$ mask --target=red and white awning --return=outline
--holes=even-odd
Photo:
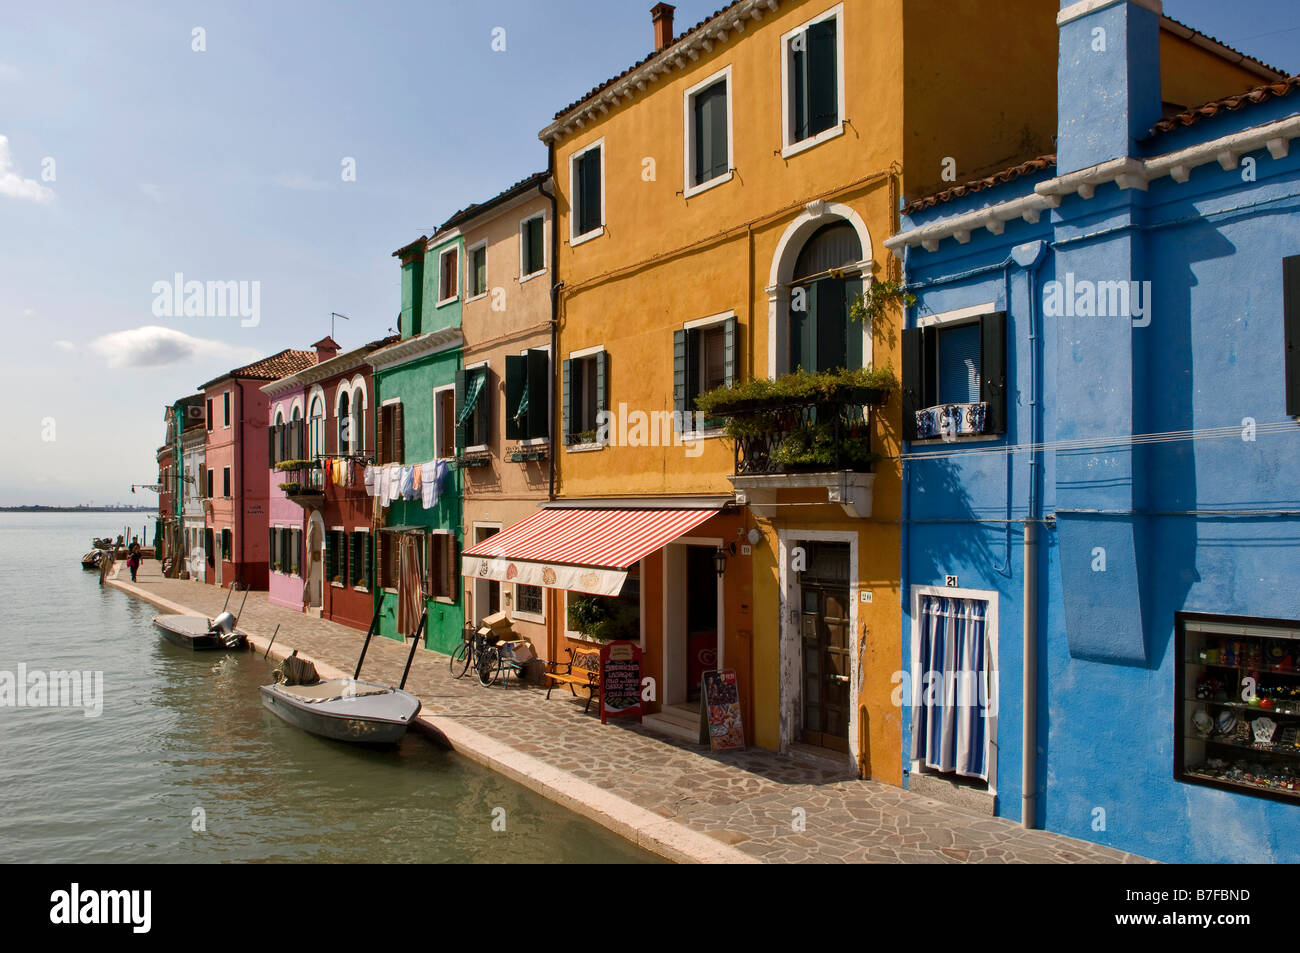
[[[546,508],[503,532],[497,533],[464,552],[462,559],[462,576],[616,596],[625,582],[628,567],[709,519],[717,509],[680,509]]]

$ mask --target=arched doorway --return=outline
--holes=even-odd
[[[304,602],[307,609],[319,612],[323,605],[323,571],[325,536],[325,528],[320,512],[315,510],[309,518],[305,557],[306,561],[304,574],[305,584],[305,595]]]
[[[849,306],[862,292],[864,282],[870,280],[872,265],[872,242],[862,217],[848,205],[813,201],[786,229],[773,256],[769,279],[768,372],[772,378],[801,367],[813,372],[870,365],[872,357],[871,329],[849,318]]]

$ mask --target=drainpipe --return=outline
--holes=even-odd
[[[910,462],[908,458],[911,451],[911,442],[904,439],[900,441],[900,455],[902,456],[900,506],[900,603],[901,615],[905,617],[909,614],[910,561]],[[900,658],[904,660],[909,677],[911,673],[911,641],[909,628],[904,634],[906,648],[901,648]],[[905,287],[911,250],[908,246],[904,251],[903,266],[903,280]],[[910,770],[910,750],[900,753],[905,772]],[[903,328],[908,328],[909,308],[903,305]],[[898,397],[900,409],[899,435],[903,433],[901,412],[902,399],[901,388]],[[905,705],[910,707],[914,702],[914,698],[901,699]],[[910,739],[910,721],[909,717],[909,735]]]
[[[244,478],[242,444],[243,433],[242,426],[243,396],[243,380],[235,379],[238,396],[238,406],[236,412],[232,415],[236,429],[235,434],[235,450],[236,458],[234,472],[239,481],[239,487],[233,498],[238,502],[238,519],[237,523],[240,543],[238,550],[240,558],[235,575],[236,581],[242,582],[241,577],[246,563],[243,558],[245,545],[244,530],[244,505],[243,498],[246,482]],[[232,494],[236,491],[232,486]]]
[[[551,275],[550,298],[551,311],[550,320],[551,371],[552,379],[551,393],[552,397],[551,405],[548,409],[548,422],[551,430],[550,449],[548,456],[548,500],[555,500],[555,464],[559,441],[554,416],[555,402],[553,398],[559,391],[558,316],[558,294],[562,284],[558,279],[557,271],[559,234],[558,225],[558,202],[555,193],[555,146],[553,140],[548,140],[548,177],[551,182],[551,192],[546,191],[544,182],[539,185],[539,191],[549,199],[551,208],[550,225],[551,238],[549,254]]]
[[[1027,283],[1030,360],[1030,441],[1033,448],[1029,460],[1029,499],[1024,527],[1023,564],[1022,789],[1022,828],[1036,829],[1037,797],[1037,740],[1038,706],[1039,540],[1041,497],[1037,486],[1042,474],[1041,453],[1041,341],[1037,300],[1037,271],[1045,256],[1046,244],[1040,241],[1017,247],[1011,254],[1025,270]]]

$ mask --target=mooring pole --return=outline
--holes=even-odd
[[[376,609],[370,625],[367,631],[363,646],[356,665],[353,678],[355,680],[359,677],[366,653],[372,636],[377,626],[382,608],[382,604],[376,608]]]
[[[416,649],[420,641],[427,618],[427,607],[422,616],[413,640],[401,681],[399,685],[399,690],[404,689],[411,667]]]
[[[276,628],[264,654],[264,661],[269,654],[269,650],[273,644],[278,633],[279,624],[277,624]]]

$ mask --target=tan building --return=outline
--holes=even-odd
[[[457,461],[463,476],[463,534],[466,549],[533,515],[547,499],[550,485],[551,284],[551,199],[548,173],[540,171],[488,200],[455,213],[439,232],[460,231],[464,249],[462,329],[465,341],[458,387],[434,388],[435,415],[454,419],[436,431],[450,436],[463,429],[463,449]],[[508,612],[519,635],[532,639],[540,654],[546,654],[546,610],[543,588],[467,575],[465,579],[465,616],[476,623],[501,610]],[[456,448],[449,442],[436,455],[453,457]]]

